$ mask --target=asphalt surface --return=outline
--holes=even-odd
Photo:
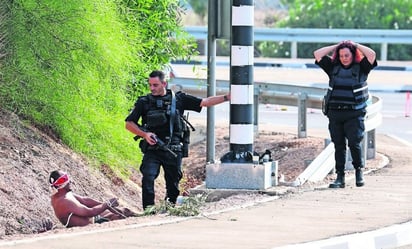
[[[330,189],[325,186],[276,197],[268,197],[267,201],[258,203],[250,203],[219,213],[191,218],[170,218],[121,227],[83,232],[74,230],[68,233],[44,234],[35,238],[11,242],[0,242],[0,248],[28,249],[61,248],[81,249],[90,248],[163,248],[167,249],[198,248],[218,248],[222,249],[243,248],[306,248],[342,249],[347,248],[409,248],[412,243],[412,169],[412,148],[391,137],[377,134],[377,151],[389,158],[386,166],[365,176],[366,186],[359,188],[355,187],[354,179],[348,179],[346,189]]]

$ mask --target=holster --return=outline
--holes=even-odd
[[[190,136],[190,130],[187,126],[183,134],[182,149],[182,153],[183,157],[188,157],[189,153]]]
[[[141,141],[139,143],[139,148],[140,148],[142,153],[146,153],[148,149],[149,145],[145,139],[141,139]]]
[[[328,96],[324,96],[324,98],[322,100],[322,104],[321,109],[322,107],[322,113],[326,116],[328,112],[329,108],[329,103],[328,98],[329,100]]]

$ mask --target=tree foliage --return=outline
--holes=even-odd
[[[288,5],[289,10],[289,14],[287,18],[277,24],[277,27],[302,28],[365,29],[412,29],[412,1],[396,0],[387,0],[383,1],[369,0],[343,0],[338,2],[330,0],[283,0],[284,4]],[[411,59],[411,46],[407,45],[389,45],[388,59],[396,60]],[[282,57],[289,56],[288,51],[290,48],[290,44],[278,44],[274,47],[267,43],[262,43],[261,48],[270,51],[277,51],[276,55]],[[325,44],[299,44],[298,57],[312,57],[312,51]],[[379,44],[368,44],[379,52]]]
[[[202,21],[204,21],[207,14],[208,8],[208,0],[207,1],[205,0],[200,1],[198,0],[187,0],[187,1],[190,5],[195,13],[199,16]]]
[[[8,45],[5,50],[7,55],[1,60],[0,103],[2,108],[11,110],[32,121],[37,125],[52,131],[67,144],[75,150],[84,154],[99,164],[107,164],[123,172],[132,164],[137,165],[137,147],[124,127],[124,119],[138,95],[147,92],[147,75],[151,70],[160,68],[172,59],[178,58],[187,58],[194,52],[193,41],[183,32],[179,22],[179,16],[182,10],[178,4],[179,0],[138,0],[134,1],[120,0],[93,0],[15,0],[6,2],[9,15],[6,26],[7,30]]]
[[[141,94],[139,90],[139,83],[146,82],[148,72],[153,70],[153,65],[164,65],[173,60],[179,59],[190,60],[190,56],[196,54],[196,44],[194,39],[182,29],[181,16],[185,10],[179,0],[147,0],[143,1],[139,0],[122,0],[122,5],[121,14],[128,26],[128,29],[137,31],[131,39],[135,47],[138,63],[145,75],[137,75],[132,87],[137,94],[137,96]]]
[[[412,25],[412,2],[409,1],[397,0],[374,1],[370,0],[343,0],[338,2],[330,0],[295,0],[290,2],[288,19],[280,25],[285,27],[318,28],[337,28],[360,29],[410,29]]]

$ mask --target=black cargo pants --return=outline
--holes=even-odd
[[[361,143],[364,137],[365,129],[364,121],[366,113],[366,109],[361,109],[359,110],[329,110],[328,114],[329,124],[328,128],[330,133],[331,139],[335,147],[335,168],[337,173],[343,173],[345,169],[346,157],[346,149],[348,144],[351,153],[352,163],[355,169],[364,167],[364,161],[362,147]]]

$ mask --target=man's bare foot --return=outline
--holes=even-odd
[[[41,221],[41,228],[38,229],[37,232],[40,233],[48,231],[53,229],[54,227],[54,226],[51,220],[47,218]]]

